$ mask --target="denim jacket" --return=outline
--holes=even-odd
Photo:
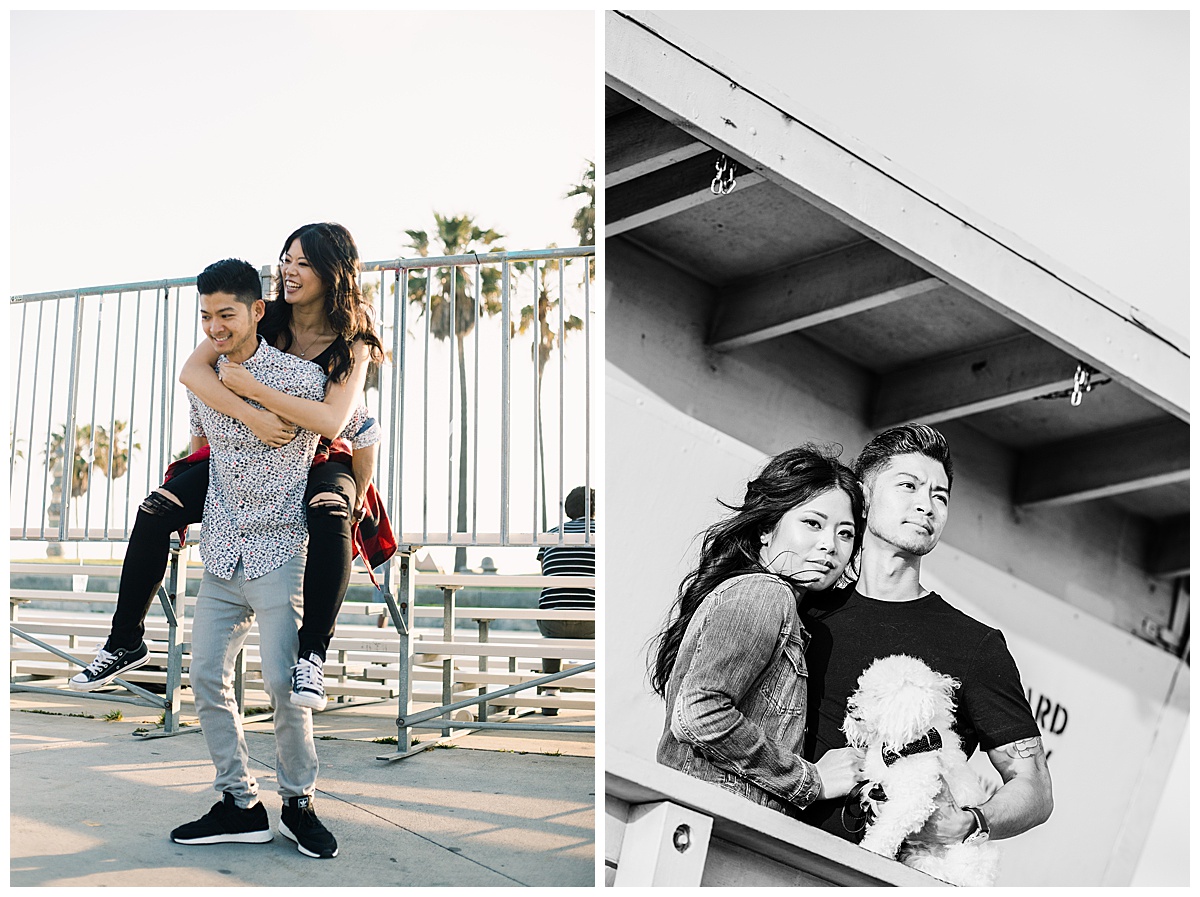
[[[807,671],[804,654],[809,638],[799,619],[795,591],[781,579],[763,572],[737,576],[722,583],[705,598],[688,625],[669,680],[666,697],[668,717],[657,751],[658,762],[718,785],[759,804],[793,816],[817,798],[822,784],[813,764],[800,757],[807,716]]]

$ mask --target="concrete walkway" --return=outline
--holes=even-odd
[[[140,706],[54,695],[10,694],[10,886],[591,886],[597,883],[594,840],[596,780],[593,735],[492,732],[472,734],[398,762],[386,763],[375,758],[395,748],[371,740],[395,735],[396,702],[317,714],[314,722],[321,767],[315,809],[339,842],[339,856],[331,860],[308,859],[278,832],[271,843],[185,846],[169,841],[172,828],[202,816],[219,797],[212,789],[213,769],[199,731],[149,741],[131,735],[135,727],[153,727],[157,715]],[[273,734],[269,720],[247,726],[247,739],[260,792],[274,827],[278,822],[280,802],[275,790]],[[595,724],[592,714],[564,711],[556,721],[536,716],[529,721]],[[119,708],[125,719],[108,722],[103,716]],[[417,737],[436,738],[428,729]]]

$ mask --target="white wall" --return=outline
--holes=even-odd
[[[662,703],[650,690],[647,675],[647,644],[665,621],[679,585],[699,547],[694,538],[725,512],[716,499],[740,501],[748,477],[763,462],[763,454],[672,409],[610,365],[606,377],[606,444],[610,464],[607,482],[605,589],[606,625],[606,744],[652,761],[664,720]],[[644,447],[638,452],[620,450],[625,443]]]
[[[1047,825],[1005,844],[1004,885],[1129,884],[1150,831],[1155,880],[1186,884],[1188,858],[1154,832],[1187,830],[1186,802],[1158,800],[1167,779],[1161,773],[1175,758],[1183,729],[1179,707],[1163,712],[1179,661],[945,542],[926,562],[924,580],[956,606],[1004,631],[1036,708],[1049,702],[1042,721],[1055,787],[1056,811]],[[697,547],[693,537],[725,513],[715,499],[740,499],[746,481],[764,462],[765,454],[687,415],[611,364],[606,385],[608,457],[610,461],[606,582],[607,607],[606,744],[652,760],[663,723],[663,707],[647,685],[645,647],[662,623]]]
[[[619,237],[605,242],[606,358],[613,365],[652,389],[674,408],[769,455],[805,441],[840,442],[851,459],[873,433],[865,426],[872,376],[807,338],[794,334],[746,349],[720,354],[703,345],[711,298],[711,288]],[[964,423],[951,421],[941,425],[956,458],[953,510],[942,541],[1128,632],[1138,631],[1144,618],[1169,625],[1171,590],[1147,578],[1141,564],[1147,525],[1137,517],[1105,502],[1018,511],[1010,503],[1017,456]],[[609,461],[623,470],[624,451],[645,451],[636,441],[627,447],[615,442],[609,432]]]

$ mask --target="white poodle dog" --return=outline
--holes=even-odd
[[[954,692],[959,683],[954,678],[935,672],[920,660],[902,654],[875,660],[859,679],[857,691],[848,699],[848,713],[843,726],[849,745],[865,751],[864,772],[868,783],[862,792],[873,816],[860,846],[884,856],[894,858],[944,881],[963,886],[993,885],[998,872],[999,847],[991,842],[942,845],[905,843],[906,836],[921,829],[935,809],[935,801],[944,781],[954,802],[960,807],[975,806],[987,800],[993,790],[967,764],[959,738],[953,730]],[[884,790],[885,801],[867,798],[878,785]]]

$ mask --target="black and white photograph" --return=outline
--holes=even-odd
[[[1187,885],[1189,872],[1189,221],[1188,12],[605,12],[602,256],[606,309],[606,516],[605,884],[619,886]]]

